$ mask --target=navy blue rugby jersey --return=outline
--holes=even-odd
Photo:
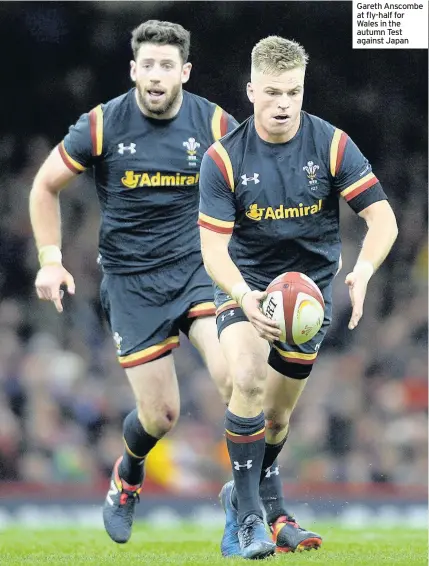
[[[137,106],[134,87],[129,92],[98,106],[81,117],[58,146],[64,163],[76,174],[92,167],[101,210],[101,223],[99,237],[101,263],[105,272],[120,273],[145,272],[169,265],[187,256],[200,257],[199,233],[197,224],[198,214],[200,164],[203,154],[211,144],[239,124],[216,104],[194,94],[184,91],[182,105],[177,115],[170,120],[159,120],[146,117]]]
[[[356,213],[373,203],[387,198],[372,170],[370,164],[347,134],[318,117],[302,112],[299,130],[291,141],[275,144],[263,141],[256,132],[253,115],[233,131],[212,145],[204,156],[201,169],[199,225],[220,233],[232,234],[229,246],[230,256],[248,283],[262,290],[277,276],[286,271],[299,271],[307,274],[322,288],[329,284],[337,270],[341,245],[339,229],[339,196],[343,197]]]

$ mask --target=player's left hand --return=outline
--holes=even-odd
[[[349,287],[349,291],[352,307],[352,314],[348,325],[348,329],[352,330],[356,328],[363,314],[363,307],[367,289],[367,286],[373,270],[370,272],[365,264],[361,266],[357,264],[352,272],[347,275],[345,281],[346,285]]]

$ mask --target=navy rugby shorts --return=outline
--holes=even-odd
[[[105,273],[101,282],[100,295],[102,307],[113,335],[119,362],[125,368],[136,366],[164,356],[179,345],[179,330],[187,334],[196,317],[215,315],[215,307],[213,301],[213,287],[200,258],[195,262],[195,256],[180,261],[171,266],[148,273],[126,274]]]

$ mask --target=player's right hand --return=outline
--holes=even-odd
[[[268,293],[255,290],[246,293],[243,297],[241,303],[241,307],[248,319],[253,325],[261,337],[271,342],[279,339],[281,332],[278,324],[264,315],[261,310],[261,303],[266,297]]]
[[[75,284],[73,276],[64,268],[62,264],[58,263],[59,264],[51,264],[41,267],[37,274],[35,285],[38,297],[43,300],[52,301],[60,314],[63,310],[61,299],[65,293],[61,290],[61,285],[65,284],[69,294],[75,294]]]

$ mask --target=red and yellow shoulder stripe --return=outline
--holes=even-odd
[[[89,113],[90,131],[92,146],[92,156],[100,156],[102,152],[103,144],[103,113],[101,105],[99,105],[93,109]]]
[[[340,192],[341,196],[347,201],[351,200],[357,196],[377,183],[378,181],[377,177],[371,172],[366,175]]]
[[[228,133],[228,117],[226,112],[220,107],[216,105],[214,113],[212,117],[211,126],[214,140],[216,141]]]
[[[219,141],[217,141],[208,149],[207,153],[213,160],[221,172],[223,176],[225,181],[233,193],[235,189],[234,180],[234,176],[232,164],[229,155],[225,149]]]
[[[67,152],[64,145],[64,141],[63,141],[57,146],[61,157],[64,163],[73,173],[78,174],[84,171],[86,168],[78,162],[71,157]]]
[[[227,185],[233,193],[235,189],[234,182],[234,177],[232,165],[230,158],[227,152],[220,142],[217,141],[208,149],[207,153],[215,163],[220,171]],[[203,227],[219,233],[228,234],[232,234],[234,226],[234,221],[228,221],[220,220],[200,212],[199,217],[198,224]]]
[[[336,176],[340,169],[348,137],[346,133],[337,128],[334,133],[331,143],[330,152],[330,172],[333,178]]]
[[[94,157],[101,155],[103,146],[103,113],[101,105],[99,105],[91,110],[88,115],[91,141],[92,153]],[[62,158],[65,164],[72,172],[77,174],[82,172],[87,168],[71,157],[66,149],[63,140],[57,147]]]
[[[348,138],[347,134],[339,129],[336,129],[331,143],[330,152],[330,172],[333,178],[337,175],[340,169],[343,158],[346,145]],[[340,192],[341,196],[348,202],[378,182],[378,180],[372,172],[370,172],[347,187]]]
[[[210,216],[200,212],[199,214],[198,225],[216,232],[224,234],[232,234],[234,227],[234,221],[223,221]]]

